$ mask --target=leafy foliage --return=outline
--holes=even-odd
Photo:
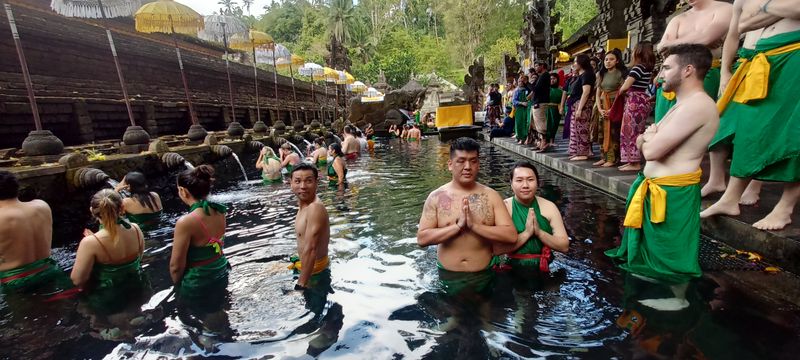
[[[553,10],[554,13],[560,15],[559,23],[555,26],[555,31],[562,31],[565,40],[575,33],[576,31],[598,14],[598,8],[595,0],[556,0]]]

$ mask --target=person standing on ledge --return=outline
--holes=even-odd
[[[491,282],[493,273],[491,269],[493,257],[492,246],[496,244],[514,244],[517,239],[516,230],[499,194],[494,190],[476,181],[479,170],[479,142],[464,137],[454,140],[450,147],[450,158],[447,165],[452,175],[452,180],[434,191],[428,196],[424,204],[417,234],[418,245],[422,247],[437,245],[439,275],[446,292],[450,294],[456,294],[467,289],[480,293],[488,289]]]
[[[718,127],[719,119],[714,102],[703,90],[703,80],[711,65],[712,54],[705,46],[697,44],[684,44],[671,47],[662,67],[660,76],[664,81],[665,91],[675,91],[678,101],[660,123],[652,125],[637,139],[637,145],[647,161],[643,171],[633,183],[628,196],[621,247],[606,251],[606,255],[623,262],[622,268],[634,274],[672,284],[678,284],[702,275],[698,260],[700,236],[700,164],[708,146]]]
[[[292,264],[288,267],[300,275],[295,290],[304,290],[314,285],[313,275],[327,274],[329,265],[328,248],[330,237],[330,230],[329,217],[325,206],[317,195],[318,181],[318,172],[317,167],[304,163],[295,167],[291,174],[290,183],[291,188],[298,200],[298,212],[296,217],[295,226],[297,239],[298,255],[290,258]]]
[[[14,174],[6,171],[0,171],[0,290],[28,291],[55,280],[62,281],[68,287],[66,275],[50,257],[52,238],[53,223],[51,210],[47,203],[41,200],[34,200],[27,202],[19,202],[18,197],[19,184]]]
[[[687,0],[690,9],[672,18],[669,22],[657,47],[658,51],[663,54],[669,47],[679,44],[700,44],[710,48],[715,61],[712,61],[712,67],[704,79],[704,88],[707,94],[715,101],[720,83],[720,63],[718,59],[721,57],[723,43],[732,15],[732,6],[728,2],[711,0]],[[655,122],[658,123],[675,103],[675,93],[664,90],[663,86],[657,90],[655,109]]]

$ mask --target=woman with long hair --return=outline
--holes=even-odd
[[[328,151],[324,141],[324,137],[317,137],[314,141],[314,150],[309,155],[307,159],[310,163],[315,164],[319,167],[327,165],[327,155]]]
[[[188,214],[181,217],[175,225],[174,238],[169,268],[171,278],[177,289],[176,293],[183,299],[200,299],[221,294],[227,285],[229,264],[223,252],[227,207],[207,200],[213,182],[214,168],[208,165],[202,165],[192,170],[187,170],[178,175],[177,182],[178,194],[181,200],[190,208]]]
[[[596,100],[592,120],[592,134],[594,138],[600,146],[601,152],[601,158],[592,165],[596,166],[611,167],[619,161],[619,132],[620,124],[611,122],[608,118],[609,111],[624,81],[627,70],[623,62],[621,51],[616,48],[605,54],[602,68],[598,74],[598,84],[596,92]]]
[[[144,247],[143,233],[138,225],[127,222],[122,216],[124,212],[123,199],[115,190],[103,189],[96,193],[90,200],[90,213],[102,225],[97,233],[86,230],[83,238],[79,244],[73,268],[70,276],[75,286],[84,291],[91,307],[112,313],[117,312],[117,307],[125,307],[126,301],[119,301],[123,298],[131,297],[135,291],[143,288],[145,279],[141,264]]]
[[[529,123],[528,91],[527,85],[528,81],[528,77],[524,74],[519,77],[518,83],[519,85],[515,91],[512,100],[515,124],[515,135],[518,144],[522,144],[527,140]]]
[[[163,208],[160,197],[156,192],[149,191],[147,181],[144,175],[139,172],[129,172],[115,188],[116,191],[126,190],[130,192],[131,196],[122,200],[125,211],[125,215],[129,221],[144,227],[155,225],[158,221],[162,212]]]
[[[569,148],[570,161],[578,161],[587,160],[591,154],[591,146],[589,130],[589,124],[594,103],[593,88],[595,87],[596,77],[595,73],[591,66],[588,55],[581,54],[575,57],[575,63],[578,69],[578,77],[573,83],[571,92],[569,96],[574,103],[572,108],[570,129]]]
[[[272,148],[268,146],[264,146],[261,150],[255,165],[256,168],[262,170],[262,183],[265,185],[276,183],[281,183],[283,179],[282,180],[281,168],[282,170],[281,160],[277,157]]]
[[[648,42],[640,42],[635,48],[633,54],[633,65],[625,81],[620,89],[620,93],[625,93],[625,104],[620,133],[620,157],[623,164],[618,170],[625,171],[640,171],[641,152],[636,146],[636,138],[645,131],[647,118],[653,108],[647,93],[647,89],[651,81],[652,74],[656,59],[652,44]]]
[[[340,144],[334,143],[329,146],[328,154],[332,160],[328,164],[327,171],[327,175],[330,185],[334,185],[342,186],[346,181],[347,170],[346,163],[342,149]]]

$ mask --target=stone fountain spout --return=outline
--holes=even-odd
[[[91,188],[107,183],[110,178],[106,173],[99,169],[86,167],[83,167],[76,170],[70,180],[72,185],[76,188],[80,189]]]
[[[173,169],[184,165],[186,161],[183,156],[177,153],[173,152],[167,152],[162,155],[161,158],[162,163],[169,169]]]
[[[229,157],[232,153],[233,155],[233,150],[229,147],[225,145],[211,145],[210,147],[210,151],[215,155],[221,158]]]

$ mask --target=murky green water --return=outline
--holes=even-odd
[[[520,278],[508,273],[498,275],[491,296],[448,297],[439,289],[434,248],[419,249],[414,238],[423,202],[429,192],[449,180],[446,164],[448,147],[431,138],[419,143],[380,142],[374,154],[349,165],[349,188],[343,192],[324,188],[319,192],[331,216],[331,285],[306,295],[291,290],[295,283],[285,261],[296,249],[292,225],[297,205],[287,185],[264,186],[235,181],[241,177],[235,162],[221,165],[222,178],[213,198],[230,206],[225,251],[232,265],[229,285],[221,307],[204,312],[186,311],[171,298],[160,304],[170,287],[168,272],[172,224],[185,211],[170,193],[164,194],[167,209],[161,228],[148,233],[144,264],[153,289],[140,301],[131,293],[127,312],[108,316],[95,314],[72,299],[43,303],[40,297],[4,296],[0,302],[0,356],[11,358],[170,358],[191,356],[221,358],[304,358],[309,357],[357,359],[610,358],[686,358],[703,356],[710,359],[789,358],[798,351],[798,315],[775,304],[758,303],[709,278],[689,285],[686,297],[690,305],[681,311],[657,311],[642,305],[638,300],[671,296],[668,289],[628,277],[618,271],[601,252],[617,244],[624,203],[541,168],[542,194],[560,207],[571,239],[570,252],[557,255],[550,276]],[[481,180],[508,197],[507,170],[518,157],[490,147],[481,152]],[[72,265],[75,244],[54,250],[54,255],[66,269]],[[59,243],[72,243],[69,239],[58,238]],[[253,159],[243,159],[248,168]],[[258,173],[250,168],[251,179]]]

